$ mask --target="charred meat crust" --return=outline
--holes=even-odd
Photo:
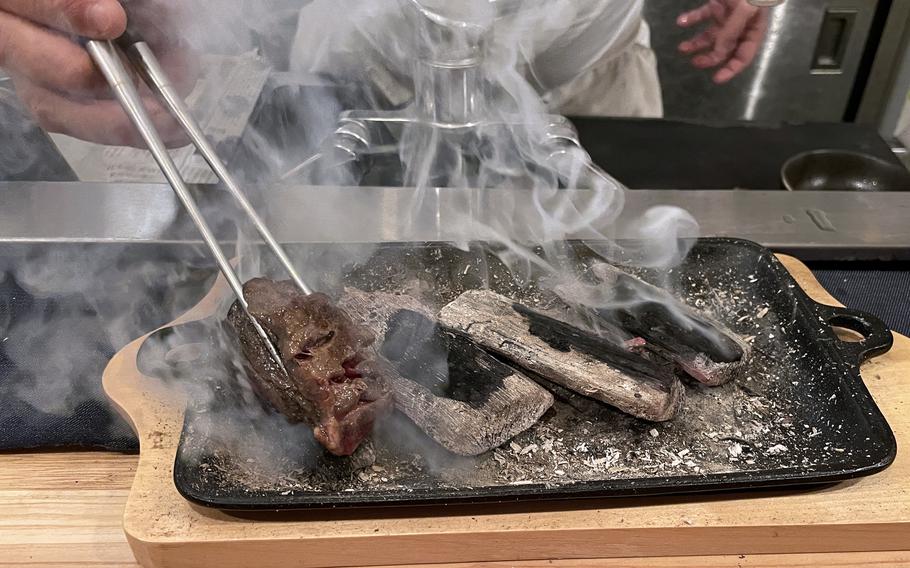
[[[367,329],[354,323],[348,315],[323,294],[302,295],[291,282],[277,282],[261,278],[246,282],[243,290],[251,311],[275,343],[287,371],[286,376],[273,360],[238,302],[229,309],[228,320],[236,333],[248,364],[247,377],[256,393],[270,405],[293,422],[306,423],[312,427],[316,438],[330,453],[341,456],[350,455],[371,432],[376,420],[392,409],[391,388],[380,366],[373,364],[372,335]]]

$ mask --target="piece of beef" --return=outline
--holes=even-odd
[[[249,366],[247,375],[255,391],[273,407],[293,422],[302,422],[312,426],[316,439],[331,453],[339,456],[350,455],[371,432],[375,421],[392,408],[392,398],[387,379],[381,373],[382,366],[373,364],[374,351],[369,348],[375,339],[367,329],[355,323],[324,294],[303,295],[291,282],[277,282],[261,278],[248,281],[243,288],[250,311],[274,341],[287,370],[286,375],[274,363],[261,339],[237,302],[230,309],[228,319],[236,332]]]

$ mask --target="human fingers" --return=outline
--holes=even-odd
[[[714,44],[715,30],[711,28],[699,34],[693,38],[679,44],[678,48],[680,52],[687,55],[703,51],[711,47]]]
[[[181,95],[188,95],[199,77],[199,63],[196,54],[184,39],[181,30],[182,23],[189,17],[189,3],[175,0],[139,0],[126,3],[131,31],[137,34],[137,38],[148,43],[172,83]]]
[[[200,64],[196,53],[187,48],[165,50],[156,56],[165,70],[172,84],[183,97],[187,96],[195,86],[199,78],[200,72]]]
[[[711,52],[697,57],[692,61],[695,66],[701,68],[708,68],[715,67],[729,60],[731,56],[736,50],[745,34],[748,27],[754,20],[759,13],[759,9],[744,2],[736,7],[720,27],[716,34],[713,48]]]
[[[714,76],[715,83],[720,84],[728,82],[739,75],[753,63],[761,49],[767,32],[767,15],[762,13],[762,17],[757,20],[747,32],[730,60]]]
[[[118,103],[112,100],[80,99],[69,98],[19,77],[14,77],[17,92],[31,113],[45,130],[66,134],[85,140],[102,144],[145,148],[144,143],[132,123]],[[165,143],[172,148],[187,144],[185,134],[168,112],[155,99],[145,98],[144,103],[150,117]]]
[[[677,19],[677,24],[681,27],[691,27],[706,21],[712,17],[712,8],[709,1],[706,3],[692,10],[680,14]]]
[[[718,23],[722,23],[725,22],[731,12],[730,0],[710,0],[709,3],[714,21]],[[736,2],[741,0],[732,0]]]
[[[0,10],[42,26],[55,29],[62,32],[95,39],[114,39],[124,32],[127,18],[124,9],[117,0],[0,0]]]
[[[193,15],[189,13],[190,8],[187,2],[179,2],[175,0],[140,0],[127,3],[127,11],[131,29],[141,35],[141,39],[146,42],[158,52],[165,50],[174,49],[181,46],[182,42],[180,30],[185,20]]]
[[[713,79],[716,84],[723,84],[728,82],[743,72],[748,67],[750,63],[747,59],[736,56],[734,56],[719,70],[715,74]]]
[[[26,77],[43,86],[63,92],[85,92],[97,93],[104,86],[104,79],[95,67],[88,53],[74,42],[62,35],[11,13],[0,11],[0,65],[14,74]]]

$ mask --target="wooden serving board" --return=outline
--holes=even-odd
[[[900,451],[896,462],[882,474],[827,487],[691,496],[368,510],[337,510],[288,513],[227,513],[194,506],[178,495],[173,482],[173,463],[182,426],[184,402],[180,393],[137,371],[136,356],[144,337],[127,346],[113,358],[104,375],[104,389],[134,427],[141,442],[141,456],[124,515],[124,531],[137,558],[143,566],[177,568],[268,566],[324,567],[642,557],[901,551],[910,549],[910,454]],[[899,336],[891,353],[864,365],[863,377],[902,445],[910,436],[910,340]],[[787,256],[781,259],[809,295],[822,303],[836,304],[803,264]],[[175,325],[210,315],[221,292],[216,289]]]

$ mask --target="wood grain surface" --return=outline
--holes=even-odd
[[[171,480],[173,453],[180,422],[180,395],[162,388],[135,395],[135,343],[115,357],[105,376],[105,387],[122,406],[129,406],[131,420],[138,427],[144,451],[141,462],[135,457],[98,453],[49,452],[30,454],[0,454],[0,566],[136,566],[124,532],[144,566],[192,567],[279,566],[365,566],[380,563],[423,568],[448,562],[447,568],[640,567],[697,567],[910,566],[910,455],[901,451],[894,465],[881,474],[831,487],[785,491],[682,497],[584,501],[548,504],[367,511],[337,511],[274,515],[232,515],[193,507],[177,495]],[[910,436],[910,339],[898,337],[892,352],[863,366],[864,379],[895,431],[901,446]],[[835,304],[800,263],[784,257],[785,263],[813,298]]]

